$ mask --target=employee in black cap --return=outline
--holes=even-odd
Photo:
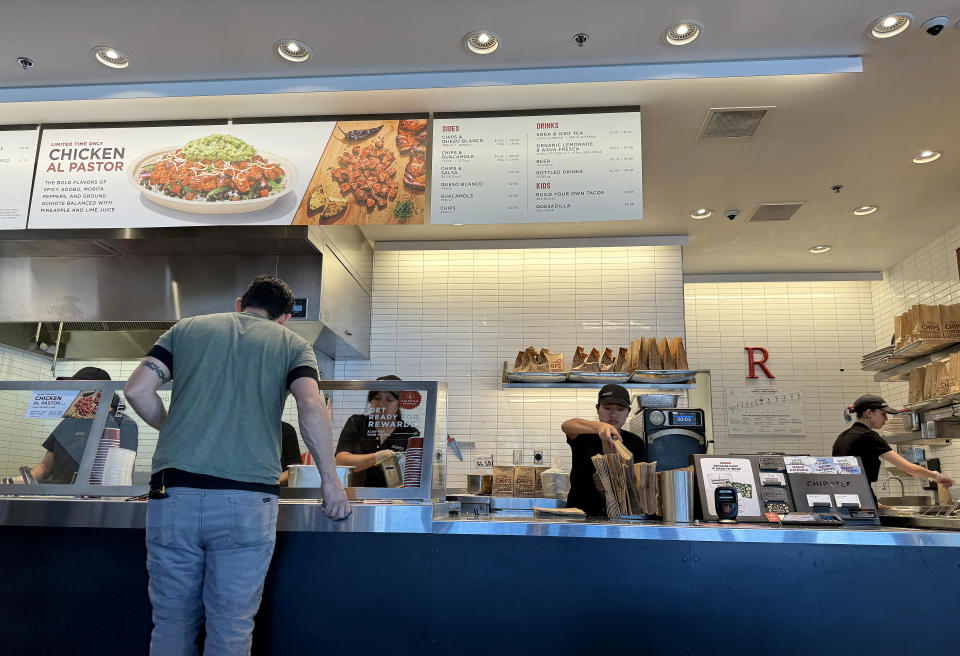
[[[43,443],[43,447],[47,450],[42,461],[31,469],[31,475],[40,483],[69,484],[74,482],[85,448],[93,419],[64,418]],[[119,447],[136,451],[138,447],[138,425],[119,410],[120,397],[114,394],[105,428],[117,428],[121,431]],[[112,380],[107,372],[97,367],[83,367],[72,376],[56,378],[58,380]]]
[[[881,459],[912,476],[923,479],[931,479],[947,488],[953,485],[952,480],[942,474],[911,463],[895,452],[877,431],[886,423],[888,414],[899,414],[904,411],[893,410],[879,395],[868,394],[859,397],[849,409],[856,414],[856,421],[852,426],[841,433],[835,441],[832,451],[832,456],[859,456],[862,462],[864,470],[870,483],[875,483],[878,479]]]
[[[630,396],[626,389],[620,385],[608,384],[599,391],[597,407],[598,421],[576,418],[565,421],[561,426],[572,452],[572,464],[570,476],[570,490],[566,506],[582,509],[588,516],[606,516],[606,506],[603,494],[596,489],[593,476],[595,469],[590,458],[603,452],[604,443],[612,445],[614,441],[621,441],[633,454],[635,462],[647,462],[647,450],[642,438],[621,428],[629,414]]]

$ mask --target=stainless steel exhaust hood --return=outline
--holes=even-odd
[[[5,234],[0,246],[0,343],[70,359],[120,359],[141,357],[158,336],[181,318],[206,313],[232,311],[234,300],[257,273],[272,273],[286,279],[297,298],[305,299],[302,317],[293,318],[287,325],[314,344],[315,349],[331,357],[369,357],[371,248],[355,226],[258,226],[242,227],[76,231],[17,231]]]

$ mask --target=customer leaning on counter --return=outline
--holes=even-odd
[[[635,462],[647,462],[647,447],[641,437],[622,428],[629,412],[630,396],[624,387],[614,384],[607,384],[600,390],[596,407],[599,421],[576,418],[565,421],[561,426],[572,452],[572,464],[570,476],[570,488],[566,506],[582,509],[588,516],[606,516],[606,504],[603,494],[597,490],[593,475],[595,471],[591,458],[602,453],[604,443],[612,446],[614,441],[622,441],[633,455]]]
[[[869,394],[860,397],[848,409],[856,413],[856,422],[838,436],[833,446],[832,456],[859,456],[868,479],[871,484],[878,480],[881,459],[912,476],[923,479],[930,479],[946,487],[951,487],[954,483],[948,477],[915,464],[911,463],[895,452],[877,431],[885,425],[889,414],[899,414],[904,411],[893,410],[880,396]]]
[[[341,432],[336,449],[336,464],[342,466],[353,466],[354,470],[351,476],[351,487],[386,487],[386,479],[379,465],[390,457],[406,450],[409,438],[421,436],[419,430],[403,421],[399,406],[399,396],[395,391],[370,391],[368,395],[369,413],[350,416]],[[385,375],[376,380],[402,380],[394,375]]]

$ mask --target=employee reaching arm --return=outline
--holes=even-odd
[[[159,387],[172,379],[171,370],[162,361],[155,357],[147,356],[130,376],[125,386],[124,391],[127,400],[139,416],[152,427],[159,431],[162,427],[167,415],[167,411],[158,393]]]
[[[321,488],[323,492],[323,513],[332,519],[343,519],[351,512],[346,494],[337,476],[333,453],[334,448],[331,421],[315,380],[308,378],[299,378],[291,383],[290,390],[296,400],[301,434],[321,475]]]
[[[624,387],[614,384],[604,386],[599,392],[597,407],[598,421],[576,418],[564,421],[560,428],[565,434],[572,453],[572,464],[570,476],[570,490],[567,500],[567,506],[582,509],[588,516],[606,516],[606,506],[603,496],[596,488],[593,477],[595,470],[591,458],[604,452],[604,445],[613,446],[614,441],[621,441],[633,454],[635,462],[646,462],[647,450],[642,438],[622,428],[629,412],[630,396]]]
[[[930,479],[946,487],[952,486],[953,482],[949,477],[909,462],[893,450],[877,431],[885,425],[889,414],[901,414],[902,411],[893,410],[880,396],[868,394],[859,397],[849,409],[855,413],[856,421],[851,427],[842,432],[834,443],[832,451],[832,456],[856,456],[860,458],[866,475],[871,484],[878,480],[881,459],[912,476],[923,479]]]

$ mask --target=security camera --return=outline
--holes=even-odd
[[[22,68],[25,71],[34,66],[34,61],[27,57],[18,57],[17,62]]]
[[[923,22],[922,28],[929,36],[938,36],[949,23],[949,18],[941,16],[930,19],[924,23]]]
[[[732,221],[733,220],[739,215],[739,210],[733,209],[735,210],[728,210],[724,213],[727,219]]]

